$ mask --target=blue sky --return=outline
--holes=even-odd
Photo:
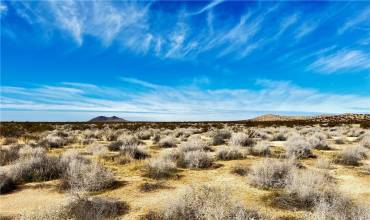
[[[1,1],[1,120],[15,120],[60,121],[85,120],[98,115],[115,115],[132,120],[230,120],[243,119],[266,113],[293,114],[309,114],[353,112],[370,113],[370,2],[298,2],[234,1],[178,1]]]

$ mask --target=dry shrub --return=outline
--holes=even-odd
[[[119,151],[122,147],[129,146],[136,146],[141,144],[142,142],[137,138],[135,136],[127,135],[128,136],[123,136],[119,137],[119,140],[113,142],[108,145],[108,149],[112,151]]]
[[[230,192],[224,188],[215,186],[201,185],[199,186],[194,186],[187,189],[182,193],[173,201],[166,206],[160,215],[157,215],[158,219],[169,219],[186,220],[191,219],[195,220],[216,219],[220,220],[237,219],[262,219],[262,218],[257,211],[246,208],[239,201],[235,201],[231,196]]]
[[[144,159],[148,157],[149,157],[149,155],[145,149],[145,147],[140,145],[122,145],[120,149],[120,154],[125,155],[132,158],[133,159]]]
[[[72,142],[72,138],[69,138],[63,135],[59,136],[59,135],[55,133],[50,133],[52,134],[49,134],[45,137],[40,140],[39,145],[44,147],[51,148],[57,148],[62,147]]]
[[[339,137],[335,139],[335,143],[339,145],[346,144],[347,140],[346,142],[347,139],[345,137],[341,136],[342,137]]]
[[[119,216],[124,214],[128,211],[129,207],[126,203],[113,198],[97,197],[75,196],[68,201],[53,207],[49,207],[48,209],[39,210],[29,213],[25,213],[21,215],[20,220],[47,220],[51,219],[56,220],[72,219],[79,220],[92,220],[111,219],[115,219]]]
[[[210,155],[210,154],[202,150],[198,150],[194,151],[184,152],[181,153],[177,162],[177,163],[180,167],[184,167],[192,169],[197,168],[207,168],[211,167],[213,163],[213,159]]]
[[[92,155],[97,156],[101,156],[108,153],[108,149],[107,147],[100,144],[93,144],[87,147],[87,151],[91,153]]]
[[[189,140],[181,144],[180,143],[179,149],[180,151],[185,152],[200,150],[210,150],[210,149],[207,143],[206,143],[199,138],[189,138]]]
[[[271,155],[271,152],[269,143],[264,141],[260,141],[262,142],[258,142],[255,146],[252,147],[250,152],[252,155],[261,156],[267,156]]]
[[[359,205],[354,203],[349,199],[345,197],[341,196],[336,196],[330,199],[326,198],[322,198],[315,202],[314,206],[312,211],[308,213],[304,216],[304,219],[311,220],[366,220],[370,219],[370,205],[364,206],[366,205]]]
[[[139,139],[144,140],[149,140],[152,134],[152,132],[148,130],[142,130],[138,132],[137,131],[136,135]]]
[[[301,136],[299,135],[294,135],[290,137],[289,137],[286,144],[285,143],[286,153],[287,157],[292,158],[300,158],[298,159],[305,158],[309,158],[314,156],[311,150],[310,144]]]
[[[246,134],[244,133],[240,133],[241,132],[237,133],[233,133],[230,139],[230,145],[237,146],[239,146],[250,147],[254,145],[254,140]]]
[[[158,142],[159,147],[164,148],[171,148],[176,147],[176,139],[172,136],[167,136],[163,138]]]
[[[156,144],[160,141],[161,137],[159,133],[154,133],[153,137],[152,138],[153,143]]]
[[[248,174],[250,171],[249,167],[246,166],[241,164],[238,164],[234,166],[231,171],[233,173],[241,176],[245,176],[248,175]]]
[[[14,161],[19,158],[18,152],[22,145],[15,144],[17,145],[1,146],[0,147],[0,166],[3,166],[11,163]]]
[[[292,161],[283,160],[285,161],[268,159],[264,159],[264,160],[260,162],[253,165],[248,176],[252,185],[265,189],[272,188],[279,188],[284,187],[286,183],[286,179],[289,172],[294,166]]]
[[[16,183],[13,178],[8,175],[5,171],[1,170],[0,171],[0,194],[4,194],[9,192],[15,189],[16,189],[17,186]]]
[[[312,148],[320,150],[328,150],[330,149],[326,141],[326,136],[323,134],[318,132],[314,134],[308,139],[308,141]]]
[[[315,165],[317,168],[322,169],[330,169],[332,162],[330,159],[324,158],[320,158],[316,161]]]
[[[291,207],[300,208],[310,208],[314,206],[315,201],[317,201],[321,198],[331,198],[334,196],[338,195],[338,192],[334,191],[335,188],[331,178],[327,173],[320,172],[312,170],[304,170],[292,169],[287,177],[287,179],[283,194],[279,199],[280,205]]]
[[[144,168],[145,177],[146,176],[156,179],[165,178],[167,178],[173,176],[176,171],[176,165],[173,161],[168,159],[164,157],[159,157],[149,161]]]
[[[345,165],[350,165],[355,166],[359,165],[359,161],[366,158],[367,150],[361,146],[356,146],[358,147],[349,147],[345,149],[340,153],[336,156],[335,161],[337,163]]]
[[[241,159],[245,158],[245,151],[244,153],[242,148],[241,150],[241,147],[234,146],[236,147],[224,147],[217,152],[216,155],[217,159],[222,160],[232,160]]]
[[[146,183],[142,183],[139,187],[140,191],[143,192],[150,192],[155,191],[159,189],[163,189],[170,188],[164,185],[162,184],[164,183],[152,183],[144,182]]]
[[[114,185],[115,181],[112,173],[105,168],[97,162],[79,158],[79,157],[74,155],[72,156],[68,155],[69,158],[65,157],[62,159],[64,168],[62,179],[62,188],[66,189],[70,189],[72,191],[99,191],[110,187]]]
[[[45,181],[55,179],[60,177],[61,173],[61,168],[60,163],[58,158],[46,155],[45,150],[41,148],[33,148],[26,146],[19,150],[19,159],[15,161],[15,164],[10,168],[9,175],[18,183],[28,182]]]
[[[363,135],[361,138],[360,142],[360,146],[367,148],[369,148],[370,150],[370,134],[365,134],[367,135]]]
[[[230,131],[225,129],[223,129],[215,131],[212,135],[212,144],[215,145],[220,145],[225,143],[225,139],[230,139],[231,135],[231,132]]]
[[[4,145],[17,144],[18,143],[18,139],[16,138],[11,137],[8,137],[4,138],[4,139],[2,143],[2,145]]]

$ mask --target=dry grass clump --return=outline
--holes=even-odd
[[[215,186],[201,185],[199,186],[194,186],[187,189],[182,193],[173,201],[164,208],[161,213],[157,214],[157,219],[164,219],[168,220],[172,219],[183,220],[191,219],[195,220],[216,219],[220,220],[237,219],[262,219],[262,218],[257,211],[249,209],[243,206],[239,201],[235,201],[231,196],[230,192],[224,188]]]
[[[257,144],[256,145],[252,147],[250,152],[252,155],[261,156],[267,156],[271,155],[271,152],[269,143],[264,141],[260,141],[262,142],[257,142]]]
[[[227,146],[222,148],[216,153],[216,155],[217,159],[222,160],[232,160],[241,159],[245,158],[246,155],[242,148],[237,146],[233,146],[231,147]]]
[[[126,203],[113,198],[97,197],[75,196],[65,203],[45,210],[38,210],[32,213],[27,213],[23,214],[20,218],[22,220],[36,220],[45,219],[62,220],[66,219],[87,220],[115,219],[119,216],[124,214],[128,212],[129,207]]]
[[[61,183],[62,188],[66,189],[70,189],[72,191],[99,191],[110,187],[114,185],[115,181],[112,173],[105,168],[97,162],[84,159],[77,155],[70,153],[63,158],[62,157],[64,171],[62,176]]]
[[[176,147],[176,139],[172,136],[167,136],[163,138],[158,142],[158,146],[162,148],[171,148]]]
[[[16,145],[0,146],[0,166],[3,166],[11,163],[17,159],[18,159],[19,155],[18,154],[19,149],[23,146],[22,145],[14,144]]]
[[[265,189],[272,188],[279,188],[284,187],[286,183],[286,179],[289,172],[294,166],[292,162],[285,160],[281,161],[279,160],[265,159],[260,162],[253,165],[248,176],[252,185]]]
[[[248,175],[249,171],[250,173],[250,168],[246,166],[241,164],[238,164],[234,166],[231,171],[233,173],[241,176],[245,176]]]
[[[144,182],[146,183],[142,183],[139,187],[140,191],[143,192],[151,192],[155,191],[159,189],[162,189],[171,188],[162,184],[164,183],[157,183],[159,182],[154,183]]]
[[[326,141],[326,136],[324,134],[317,132],[318,133],[314,133],[308,140],[308,141],[312,148],[320,150],[328,150],[330,149]]]
[[[219,145],[224,144],[226,139],[230,139],[231,137],[231,132],[229,130],[223,129],[219,129],[221,130],[216,130],[212,135],[212,144],[215,145]]]
[[[167,178],[173,176],[176,171],[176,165],[173,161],[162,156],[151,160],[144,167],[144,175],[154,179]]]
[[[370,134],[365,134],[367,135],[363,135],[361,138],[360,142],[360,146],[367,148],[369,148],[370,150]]]
[[[355,166],[359,165],[359,161],[366,158],[367,156],[367,149],[361,146],[358,146],[354,147],[349,147],[345,149],[340,153],[336,156],[335,161],[337,163],[345,165],[350,165]]]
[[[309,158],[314,156],[311,150],[310,144],[301,136],[299,135],[294,135],[290,137],[289,137],[285,145],[286,153],[287,157],[292,158],[300,158],[298,159],[305,158]]]
[[[197,150],[195,151],[181,152],[179,158],[177,162],[178,166],[192,169],[201,168],[208,168],[212,166],[213,164],[213,159],[210,154],[202,150]]]
[[[250,147],[254,145],[254,140],[248,135],[244,133],[238,132],[240,133],[233,133],[230,139],[230,145],[237,146]]]
[[[26,146],[19,150],[19,159],[15,161],[15,164],[10,168],[9,174],[17,183],[30,182],[45,181],[55,179],[61,176],[61,168],[60,163],[58,158],[46,155],[44,148],[33,148]]]

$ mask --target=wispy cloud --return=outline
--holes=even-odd
[[[12,87],[1,87],[2,94],[1,99],[1,111],[45,111],[76,112],[80,111],[89,112],[120,112],[128,116],[134,115],[138,118],[150,120],[206,120],[241,119],[245,118],[247,112],[262,112],[267,109],[273,112],[316,112],[329,113],[358,112],[360,108],[362,112],[369,112],[370,97],[351,95],[338,95],[327,93],[322,93],[314,89],[300,87],[286,81],[257,80],[257,85],[261,88],[254,90],[245,88],[235,89],[225,89],[201,90],[195,84],[173,87],[155,84],[132,78],[122,78],[122,89],[112,88],[88,84],[74,83],[62,83],[58,85],[46,85],[34,88]],[[124,89],[125,85],[132,84],[144,89],[133,91]],[[34,94],[31,98],[28,94]]]
[[[338,29],[338,34],[342,34],[348,30],[349,30],[356,27],[358,28],[358,24],[359,25],[366,22],[367,28],[369,28],[370,22],[370,7],[366,7],[362,12],[359,12],[357,16],[353,17],[350,18],[342,27]]]
[[[329,55],[324,55],[320,57],[309,66],[309,69],[325,73],[333,73],[341,71],[351,71],[369,69],[370,67],[370,56],[368,53],[358,50],[350,50],[346,49],[344,50],[336,51],[335,53],[327,54]]]
[[[223,0],[214,0],[199,10],[193,13],[189,13],[189,15],[197,15],[202,14],[202,13],[212,9],[213,8],[218,5],[222,3],[223,2],[225,1]]]

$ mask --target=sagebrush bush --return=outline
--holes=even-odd
[[[294,166],[292,162],[284,160],[284,161],[268,159],[264,159],[264,160],[253,165],[248,176],[251,184],[258,187],[266,189],[271,188],[279,188],[284,187],[286,183],[286,179],[289,172]]]
[[[322,169],[330,169],[332,161],[330,159],[324,158],[320,158],[316,161],[315,165],[317,168]]]
[[[54,133],[50,133],[52,134],[49,134],[40,140],[39,145],[44,147],[53,148],[57,148],[62,147],[72,142],[72,138],[69,138],[65,136],[58,136],[58,134]]]
[[[159,147],[164,148],[171,148],[176,147],[176,139],[174,137],[170,136],[167,136],[163,138],[158,142]]]
[[[230,145],[236,146],[240,146],[249,147],[253,146],[254,144],[255,143],[253,139],[246,134],[244,133],[240,133],[241,132],[237,133],[233,133],[230,139]]]
[[[122,147],[129,146],[136,146],[141,144],[142,143],[137,137],[130,135],[123,135],[125,136],[121,136],[118,138],[119,140],[113,142],[108,145],[108,149],[112,151],[119,151]]]
[[[161,214],[162,219],[167,219],[186,220],[191,219],[195,220],[216,219],[220,220],[237,219],[255,219],[257,220],[262,218],[257,211],[249,209],[243,206],[239,201],[235,201],[231,196],[230,192],[224,188],[213,186],[202,185],[190,187],[186,190],[165,207]]]
[[[226,147],[221,148],[216,154],[217,159],[222,160],[232,160],[241,159],[245,157],[246,155],[242,148],[237,146],[233,147],[226,146]]]
[[[61,181],[62,184],[62,188],[71,190],[72,191],[99,191],[113,186],[115,182],[114,177],[112,173],[97,162],[84,159],[80,159],[77,157],[71,157],[68,163],[63,163],[64,169]],[[67,159],[64,159],[64,162],[68,161]]]
[[[156,179],[163,178],[167,178],[173,176],[176,171],[176,164],[172,161],[163,157],[159,157],[149,161],[144,168],[145,177],[146,176]]]
[[[336,156],[335,161],[340,164],[346,165],[350,165],[355,166],[359,165],[359,161],[366,158],[366,156],[367,150],[361,146],[356,146],[358,147],[349,147],[345,149],[340,153]]]
[[[120,154],[125,155],[134,159],[144,159],[148,157],[149,157],[149,155],[145,149],[145,146],[139,145],[122,145],[120,149]]]
[[[137,132],[136,135],[139,139],[144,140],[149,140],[152,134],[153,133],[149,130],[141,130]]]
[[[210,154],[202,150],[198,150],[196,151],[182,152],[180,155],[178,161],[177,159],[177,163],[180,167],[184,167],[192,169],[197,168],[207,168],[211,167],[213,163],[213,159]]]
[[[108,153],[108,148],[106,146],[99,144],[93,144],[87,147],[87,151],[91,153],[92,155],[97,156],[101,156]]]
[[[326,136],[324,134],[320,133],[316,133],[309,137],[308,141],[312,148],[320,150],[328,150],[330,149],[326,141]]]
[[[294,135],[290,137],[289,137],[285,145],[286,153],[287,157],[300,158],[298,159],[304,158],[308,158],[313,157],[313,153],[312,153],[310,144],[304,139],[304,137],[298,135]]]

